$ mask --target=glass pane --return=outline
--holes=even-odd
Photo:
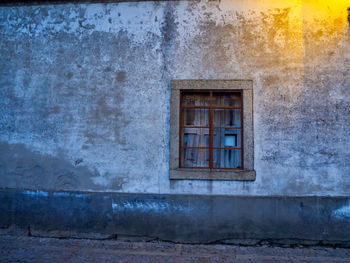
[[[218,93],[214,92],[213,95],[213,105],[228,106],[241,106],[241,93],[228,93],[230,92],[224,93]]]
[[[239,127],[241,126],[241,122],[240,109],[232,109],[234,110],[228,109],[214,109],[214,126],[219,127]]]
[[[183,106],[209,106],[210,102],[210,93],[206,92],[200,93],[187,92],[183,92],[181,98],[181,102]]]
[[[209,129],[207,128],[202,129],[198,128],[183,128],[182,141],[183,141],[182,146],[185,147],[209,147]]]
[[[232,147],[241,148],[241,130],[239,129],[214,129],[213,144],[213,148],[217,147],[221,148],[226,147]]]
[[[225,147],[237,147],[237,135],[233,134],[225,134],[225,138],[223,139],[225,139],[224,144]]]
[[[188,126],[204,126],[208,127],[209,125],[209,110],[207,109],[194,109],[190,108],[192,109],[183,109],[183,125]]]
[[[213,153],[213,162],[214,168],[241,168],[241,150],[232,149],[234,150],[221,149],[223,150],[214,150]]]
[[[209,167],[209,150],[207,149],[183,149],[181,162],[183,167]]]

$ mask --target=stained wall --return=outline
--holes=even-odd
[[[316,195],[347,196],[350,192],[350,40],[347,1],[303,0],[293,1],[223,0],[219,1],[158,1],[86,4],[36,5],[0,7],[0,187],[50,190],[107,191],[138,193],[241,195],[288,195],[293,196]],[[254,86],[254,139],[256,182],[169,181],[170,84],[172,79],[251,79]]]

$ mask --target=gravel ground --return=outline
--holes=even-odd
[[[125,242],[114,240],[65,239],[29,237],[21,237],[5,235],[0,237],[0,262],[66,262],[96,262],[100,263],[104,262],[143,263],[153,263],[178,262],[182,263],[193,262],[207,263],[212,262],[224,262],[245,263],[252,262],[256,263],[269,262],[288,262],[328,263],[335,262],[350,263],[350,249],[321,247],[295,248],[287,248],[264,246],[247,247],[228,245],[199,245],[177,244],[162,242]]]

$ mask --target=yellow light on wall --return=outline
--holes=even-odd
[[[348,14],[348,9],[350,5],[350,0],[335,0],[331,1],[325,0],[304,0],[302,7],[303,19],[309,22],[314,21],[327,21],[330,23],[336,23],[340,27],[346,25],[348,22],[347,18]]]

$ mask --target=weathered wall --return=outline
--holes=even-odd
[[[350,72],[350,34],[347,18],[347,0],[336,0],[329,7],[326,2],[313,0],[293,1],[222,0],[214,1],[139,2],[135,3],[0,7],[0,187],[61,190],[84,190],[157,193],[218,194],[227,195],[349,195],[350,191]],[[170,79],[236,79],[252,79],[254,84],[254,131],[256,182],[169,181],[169,127]]]
[[[0,216],[0,234],[17,234],[39,236],[99,238],[115,238],[123,240],[162,240],[178,242],[203,243],[211,243],[215,242],[237,244],[258,244],[263,241],[280,244],[335,245],[350,246],[350,201],[348,197],[271,197],[237,196],[171,195],[123,193],[69,192],[54,192],[10,189],[0,191],[0,211],[4,211]]]

